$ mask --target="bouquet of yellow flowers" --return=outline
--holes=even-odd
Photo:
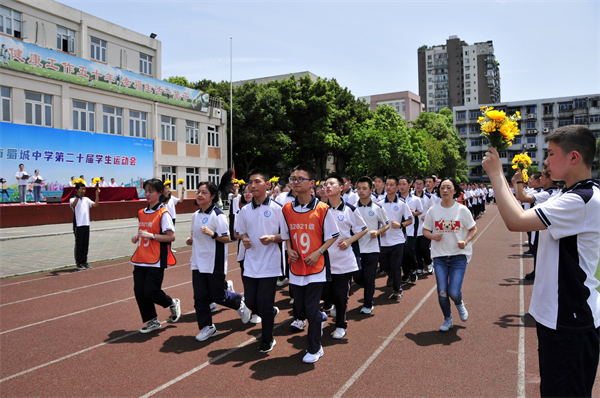
[[[242,179],[233,179],[233,183],[236,184],[240,185],[244,185],[246,184],[244,180]]]
[[[528,167],[532,164],[531,158],[527,155],[527,152],[515,155],[512,161],[513,165],[512,168],[521,170],[523,175],[523,182],[528,182],[528,176],[527,171]]]
[[[92,183],[94,184],[92,185],[98,186],[98,185],[101,181],[101,179],[99,178],[93,178]]]
[[[280,178],[276,176],[272,177],[269,181],[270,182],[273,184],[278,182]]]
[[[85,181],[83,179],[79,178],[80,179],[76,179],[74,182],[75,184],[80,183],[84,185],[84,186],[87,185]]]
[[[182,185],[183,183],[183,179],[178,179],[177,182],[178,185]]]
[[[518,111],[512,116],[507,116],[505,112],[496,110],[492,107],[480,107],[483,116],[479,117],[478,122],[482,131],[481,135],[486,137],[490,142],[489,147],[496,147],[498,151],[504,150],[511,146],[515,136],[518,135],[519,130],[517,122],[521,117]]]
[[[169,179],[168,179],[162,184],[165,186],[169,185],[173,182]]]

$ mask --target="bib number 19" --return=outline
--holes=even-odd
[[[298,237],[296,232],[293,236],[295,242],[297,247],[300,248],[302,254],[307,254],[310,248],[310,238],[308,234],[306,233],[302,233],[300,237],[300,242],[298,242]]]

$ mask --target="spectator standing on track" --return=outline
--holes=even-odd
[[[73,229],[75,237],[75,259],[77,270],[83,270],[92,268],[87,262],[89,245],[90,227],[90,207],[99,207],[99,200],[100,188],[96,187],[96,197],[94,202],[85,196],[86,189],[84,180],[79,180],[75,185],[75,193],[74,197],[70,199],[70,205],[74,212],[73,225]]]
[[[248,188],[252,196],[250,203],[242,207],[236,216],[234,229],[241,238],[245,251],[242,269],[242,278],[244,286],[244,296],[247,307],[260,317],[262,321],[262,332],[259,352],[265,353],[271,351],[276,343],[273,336],[274,318],[279,314],[279,310],[274,304],[278,277],[283,276],[283,269],[280,226],[283,221],[282,206],[267,196],[267,191],[270,186],[269,175],[265,170],[257,168],[251,171],[248,183]]]
[[[333,218],[329,211],[329,207],[310,194],[310,189],[315,185],[315,172],[309,165],[298,165],[293,170],[289,179],[294,191],[297,196],[293,203],[286,203],[283,208],[284,220],[281,224],[281,237],[286,240],[288,255],[291,262],[290,267],[290,287],[295,299],[294,305],[301,319],[307,318],[308,322],[308,347],[307,352],[303,359],[304,363],[316,363],[324,353],[321,343],[322,327],[327,318],[326,314],[319,310],[319,306],[323,288],[326,282],[331,280],[330,273],[329,255],[327,251],[339,236],[339,231]]]
[[[191,236],[186,240],[186,244],[192,246],[191,266],[194,297],[194,306],[200,333],[196,336],[196,340],[202,341],[219,334],[212,320],[210,304],[214,302],[237,311],[244,325],[249,322],[251,315],[241,295],[234,292],[226,281],[227,265],[227,245],[230,241],[227,218],[221,210],[216,207],[219,189],[211,182],[199,182],[196,194],[196,201],[200,208],[192,215],[191,228]]]
[[[468,321],[468,313],[463,302],[461,290],[467,264],[470,260],[472,255],[472,247],[470,243],[474,238],[477,232],[476,223],[468,209],[454,200],[461,192],[460,186],[452,178],[442,178],[438,190],[442,201],[429,209],[424,222],[423,231],[424,235],[431,240],[431,251],[434,264],[437,287],[438,298],[445,320],[439,331],[446,332],[453,327],[450,299],[455,303],[462,322]]]
[[[566,187],[545,202],[525,212],[512,195],[502,170],[501,162],[496,148],[490,148],[483,158],[482,164],[491,180],[499,211],[509,231],[539,231],[538,256],[535,281],[529,311],[536,321],[538,343],[541,397],[591,397],[599,361],[600,351],[600,295],[597,289],[600,283],[595,276],[599,259],[600,233],[598,218],[600,211],[600,192],[597,181],[591,180],[591,171],[596,149],[596,139],[588,128],[578,125],[572,125],[557,128],[544,139],[549,143],[548,156],[544,163],[553,181],[566,180]]]
[[[170,216],[163,203],[165,199],[163,182],[158,179],[151,179],[144,182],[145,197],[149,205],[138,212],[138,234],[131,238],[131,242],[138,245],[131,259],[134,269],[133,273],[134,281],[134,292],[142,320],[146,324],[139,332],[148,333],[160,328],[161,324],[156,313],[155,304],[170,309],[171,313],[168,321],[173,323],[178,321],[181,315],[180,300],[169,296],[162,290],[162,284],[164,277],[164,271],[168,265],[175,265],[176,261],[170,249],[171,243],[175,240],[174,227]]]
[[[328,198],[329,212],[333,215],[340,232],[339,240],[328,249],[331,266],[331,276],[332,280],[325,285],[323,295],[325,301],[334,304],[330,311],[335,320],[336,329],[331,337],[341,339],[346,335],[347,325],[346,315],[352,275],[359,269],[360,259],[360,252],[358,244],[358,240],[368,232],[367,227],[356,207],[342,201],[341,190],[344,184],[343,180],[340,176],[333,174],[328,177],[323,185]]]

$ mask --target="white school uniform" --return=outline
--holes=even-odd
[[[216,272],[227,274],[227,245],[216,240],[202,232],[201,228],[205,226],[217,233],[218,237],[229,236],[229,227],[227,218],[223,212],[214,205],[212,205],[204,211],[198,210],[192,215],[191,228],[191,233],[193,240],[191,260],[191,270],[197,270],[202,273],[207,273],[212,274]]]
[[[396,195],[394,195],[394,200],[390,202],[387,196],[381,204],[382,207],[390,223],[393,221],[400,223],[413,218],[410,208],[404,200]],[[407,239],[407,231],[403,228],[394,228],[391,226],[384,234],[380,236],[381,247],[389,247],[405,243]]]
[[[389,220],[387,216],[386,212],[380,204],[375,203],[371,200],[367,205],[362,205],[359,200],[357,208],[367,226],[368,231],[377,230],[385,225],[389,224]],[[378,238],[373,239],[369,232],[359,239],[359,245],[361,254],[372,253],[380,253]],[[390,231],[389,229],[384,236]]]
[[[358,265],[355,254],[351,246],[342,251],[337,244],[339,242],[361,232],[368,228],[357,208],[343,201],[338,207],[330,207],[329,211],[335,220],[340,232],[338,240],[328,249],[332,274],[343,274],[356,271],[358,270]]]

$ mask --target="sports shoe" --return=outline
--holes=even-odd
[[[446,332],[453,328],[452,316],[451,318],[451,316],[447,318],[446,317],[443,324],[439,329],[440,332]]]
[[[217,312],[219,310],[217,305],[214,302],[210,304],[210,311],[213,313]]]
[[[423,269],[417,269],[416,271],[417,275],[422,275],[423,273]]]
[[[251,317],[251,313],[250,311],[245,304],[246,303],[242,300],[239,308],[237,311],[239,316],[241,320],[244,324],[248,323]]]
[[[400,300],[402,297],[402,292],[394,292],[391,297],[392,299],[396,300]]]
[[[346,334],[346,329],[340,328],[336,328],[336,329],[332,335],[332,338],[337,339],[342,339]]]
[[[303,320],[297,320],[299,319],[295,320],[290,324],[290,328],[302,331],[306,326],[306,322]]]
[[[152,331],[160,329],[161,325],[161,323],[156,319],[154,319],[150,321],[141,329],[140,328],[140,333],[144,333],[143,334],[152,332]]]
[[[391,287],[393,284],[393,278],[388,276],[386,283],[387,288],[388,287]]]
[[[311,354],[307,352],[305,356],[303,358],[303,362],[306,363],[316,363],[324,354],[324,352],[322,346],[321,346],[319,350],[316,354]]]
[[[287,278],[282,279],[284,280],[278,280],[276,284],[278,287],[282,287],[287,285],[289,283],[289,279]]]
[[[327,312],[329,312],[333,306],[333,304],[325,302],[323,306],[323,307],[322,311]]]
[[[173,304],[169,307],[171,312],[171,315],[168,320],[169,322],[173,323],[177,322],[180,318],[181,315],[180,300],[176,298],[173,299]]]
[[[86,269],[84,265],[82,265],[78,264],[77,266],[76,264],[76,269],[79,270],[84,270]]]
[[[458,305],[456,305],[457,310],[458,310],[461,321],[465,322],[466,321],[468,320],[469,315],[467,309],[465,308],[464,301],[460,301],[462,302]]]
[[[408,283],[410,280],[410,279],[409,275],[403,275],[401,279],[401,283],[404,284]]]
[[[415,271],[412,271],[410,275],[409,276],[410,281],[411,283],[415,283],[418,279],[418,277]]]
[[[276,342],[274,338],[270,341],[272,342],[261,342],[259,350],[259,352],[264,353],[270,352],[276,344]]]
[[[360,311],[361,314],[371,314],[373,310],[373,307],[367,307],[363,306]]]
[[[532,257],[533,255],[533,254],[529,249],[527,252],[526,250],[523,254],[523,256]]]
[[[233,285],[233,281],[231,280],[227,280],[227,288],[226,290],[231,293],[235,293],[235,291]]]
[[[336,309],[335,305],[333,305],[330,311],[329,315],[333,318],[335,318],[337,315]]]
[[[529,241],[524,241],[523,246],[529,246]]]
[[[433,264],[429,264],[427,267],[427,273],[430,275],[434,274],[434,269]]]
[[[382,270],[384,269],[378,268],[376,273],[378,274],[376,275],[381,275],[386,273],[386,271]]]
[[[171,251],[172,253],[176,253],[176,250],[172,248]]]
[[[322,329],[325,327],[328,318],[326,313],[322,311],[321,312],[321,327]]]
[[[250,322],[254,324],[257,324],[262,322],[262,318],[256,314],[252,314],[251,319],[250,317]]]
[[[528,280],[535,280],[535,270],[533,271],[532,272],[525,275],[525,279]]]
[[[274,314],[273,318],[275,318],[279,315],[280,311],[278,307],[274,306],[273,307]]]
[[[218,334],[218,330],[216,328],[213,323],[213,325],[209,326],[205,326],[201,331],[196,337],[195,339],[198,341],[203,341]]]
[[[87,263],[86,263],[82,266],[86,269],[92,269],[92,267]]]

